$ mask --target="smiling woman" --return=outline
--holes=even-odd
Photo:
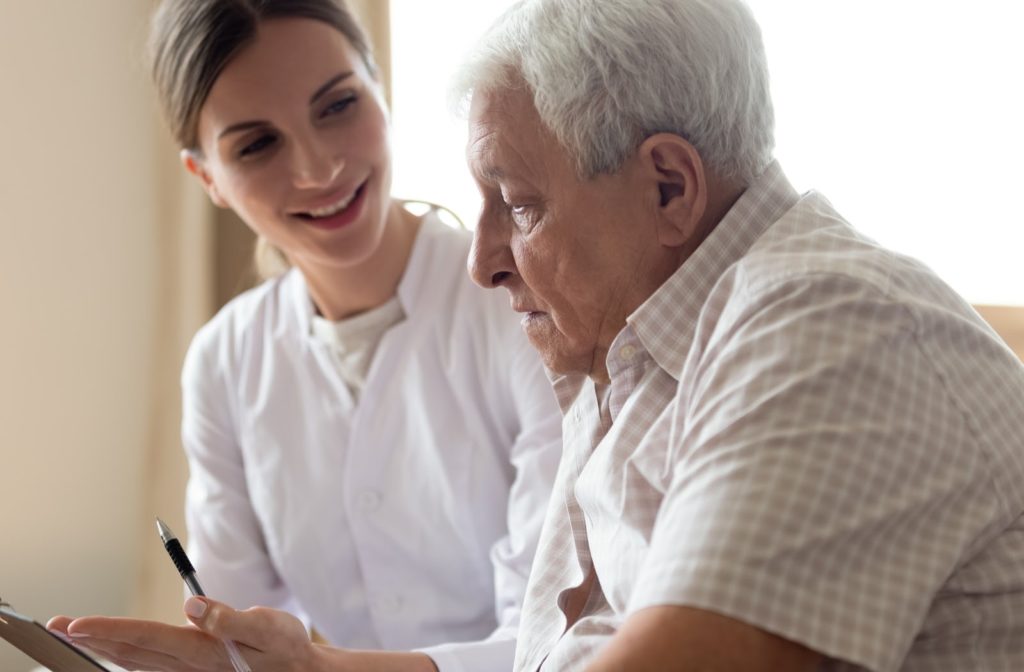
[[[390,198],[390,173],[384,104],[368,55],[364,58],[342,33],[325,22],[299,18],[279,18],[259,29],[260,49],[245,49],[226,66],[211,87],[196,121],[195,147],[182,151],[184,163],[200,180],[216,205],[233,209],[249,226],[301,269],[321,313],[332,321],[366,310],[393,295],[416,231],[415,223],[393,208]],[[358,276],[363,295],[353,289]],[[330,288],[347,287],[343,293]]]

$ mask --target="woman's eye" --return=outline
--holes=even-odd
[[[338,114],[344,111],[357,100],[357,96],[351,95],[336,101],[327,106],[322,112],[321,117],[325,117]]]
[[[267,148],[277,140],[273,135],[268,134],[259,137],[259,138],[245,146],[239,151],[239,156],[243,158],[260,152]]]

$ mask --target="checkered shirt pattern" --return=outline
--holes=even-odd
[[[741,198],[694,255],[632,315],[608,352],[610,387],[600,393],[586,377],[563,377],[554,381],[564,415],[564,453],[524,605],[515,668],[519,672],[582,670],[631,613],[654,605],[683,605],[715,611],[812,648],[826,656],[823,671],[1024,671],[1024,366],[965,302],[920,263],[882,248],[850,227],[819,194],[797,195],[775,163]],[[579,617],[568,623],[564,608],[585,602]]]

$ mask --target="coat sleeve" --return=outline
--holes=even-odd
[[[212,596],[237,608],[259,605],[297,612],[288,592],[269,557],[259,521],[252,505],[246,479],[245,461],[239,438],[239,424],[232,396],[229,350],[214,322],[199,332],[190,347],[182,372],[182,440],[189,467],[189,477],[186,493],[186,517],[189,535],[189,553],[205,589]]]

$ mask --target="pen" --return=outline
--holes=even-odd
[[[158,532],[162,542],[182,578],[194,596],[206,596],[197,580],[194,568],[177,538],[170,529],[160,518],[156,519]],[[252,672],[250,668],[242,656],[233,640],[223,639],[231,663],[236,672]]]

